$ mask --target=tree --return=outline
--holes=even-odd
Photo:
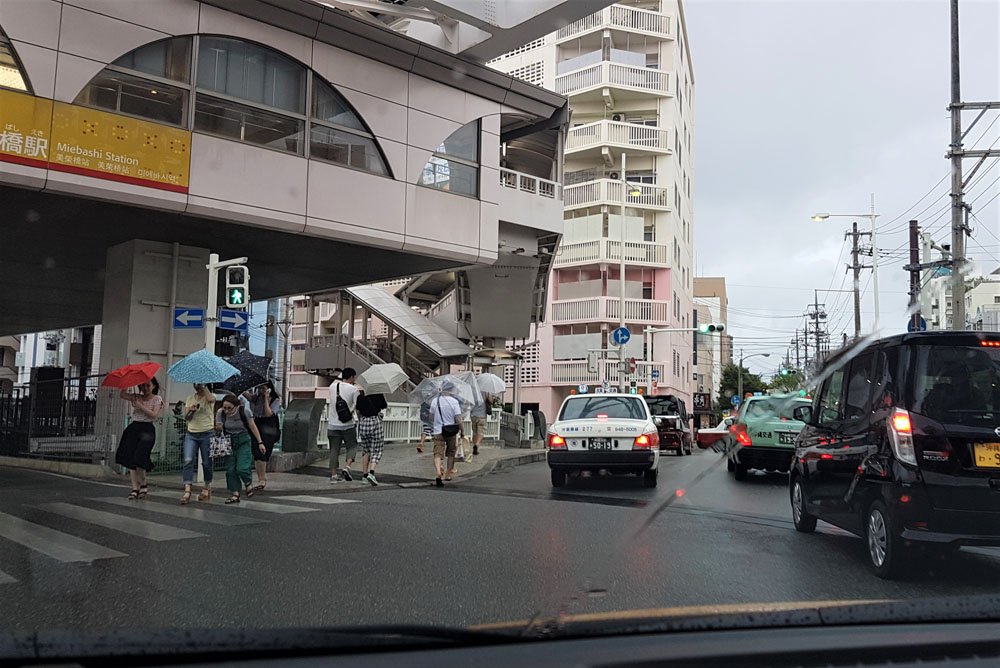
[[[731,397],[737,394],[739,387],[739,366],[733,363],[724,366],[720,383],[720,393],[718,399],[718,406],[724,410],[731,408]],[[742,383],[744,393],[763,391],[767,389],[767,383],[756,374],[751,373],[745,366],[742,371]]]
[[[779,373],[773,377],[769,384],[769,388],[783,392],[791,392],[799,389],[801,382],[801,376],[797,374],[782,375]]]

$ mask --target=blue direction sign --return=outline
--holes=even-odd
[[[651,376],[652,380],[657,381],[660,379],[660,370],[655,368],[651,370]]]
[[[738,406],[741,402],[740,397],[734,394],[731,398],[731,405],[735,407]]]
[[[202,308],[174,308],[173,329],[204,328],[205,310]]]
[[[625,327],[617,327],[612,333],[612,342],[616,345],[625,345],[630,339],[630,331]]]
[[[908,319],[907,330],[908,332],[921,331],[927,331],[927,323],[924,317],[920,317],[919,328],[915,330],[914,327],[913,319],[912,317]]]
[[[241,333],[247,333],[248,329],[249,316],[243,311],[237,310],[219,309],[218,317],[219,327],[223,329],[234,330]]]

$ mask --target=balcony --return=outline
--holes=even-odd
[[[615,359],[606,359],[599,362],[597,371],[593,372],[588,371],[588,363],[584,361],[553,361],[551,367],[551,381],[553,385],[576,385],[581,384],[598,385],[607,380],[612,386],[616,386],[620,381],[619,361]],[[628,380],[634,380],[648,391],[652,386],[654,371],[658,371],[659,382],[666,378],[666,363],[637,361],[636,373],[628,375]]]
[[[561,191],[561,186],[558,182],[537,177],[501,167],[500,172],[499,214],[502,220],[561,234],[563,230]]]
[[[598,321],[616,321],[620,319],[620,300],[616,297],[592,297],[582,299],[556,300],[551,303],[550,322],[559,324],[584,323]],[[667,300],[625,299],[625,319],[632,323],[648,323],[661,325],[669,323],[671,303]]]
[[[555,92],[583,100],[602,100],[609,96],[620,99],[636,99],[651,95],[663,97],[672,95],[669,72],[613,62],[605,61],[560,75],[555,78]],[[617,91],[611,94],[610,89]]]
[[[554,264],[558,267],[603,263],[616,263],[621,261],[621,241],[604,238],[591,241],[559,245]],[[625,244],[625,262],[631,265],[654,266],[658,268],[670,268],[670,246],[651,242],[627,242]]]
[[[645,125],[614,121],[603,120],[573,127],[569,130],[566,146],[566,154],[584,158],[604,156],[613,164],[618,164],[621,160],[608,149],[612,148],[627,149],[630,156],[655,155],[670,154],[672,150],[669,130]]]
[[[557,31],[556,43],[571,39],[581,39],[588,35],[595,33],[598,38],[604,30],[619,30],[646,35],[663,39],[674,39],[672,17],[654,11],[616,4],[566,26]]]
[[[568,209],[606,204],[620,206],[622,199],[622,184],[621,180],[601,179],[563,187],[563,206]],[[663,211],[672,211],[672,195],[668,187],[655,186],[643,184],[634,184],[639,190],[639,194],[627,196],[627,206],[635,208],[642,208]]]

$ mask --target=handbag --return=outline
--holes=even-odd
[[[461,461],[471,461],[471,452],[469,440],[467,437],[463,437],[459,440],[456,455],[456,460]]]
[[[224,435],[210,437],[210,456],[213,458],[227,456],[232,454],[231,437],[227,434],[222,434]]]
[[[442,436],[446,439],[456,436],[460,432],[460,427],[454,424],[448,425],[443,424],[443,412],[441,408],[441,396],[436,399],[438,406],[439,414],[442,420]]]

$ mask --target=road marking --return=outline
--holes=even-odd
[[[11,515],[0,513],[0,536],[63,562],[90,562],[94,560],[129,556],[127,554],[33,523]]]
[[[140,510],[154,512],[177,517],[193,519],[213,524],[228,526],[234,526],[258,524],[267,522],[267,520],[253,518],[242,516],[232,513],[214,512],[191,506],[171,505],[154,502],[145,502],[139,503],[116,497],[94,497],[92,500]]]
[[[59,515],[155,541],[166,541],[200,537],[204,538],[205,534],[112,513],[66,503],[51,503],[37,506],[42,509]]]
[[[248,500],[244,500],[237,504],[230,504],[230,507],[261,512],[266,512],[278,514],[289,514],[309,512],[315,512],[317,508],[309,508],[298,506],[289,506]]]
[[[1,571],[0,572],[0,585],[5,584],[16,583],[17,581],[15,578]]]
[[[274,498],[282,500],[287,500],[324,505],[329,505],[349,503],[357,503],[360,501],[344,499],[318,496],[304,495],[289,495],[287,496],[279,496]]]

